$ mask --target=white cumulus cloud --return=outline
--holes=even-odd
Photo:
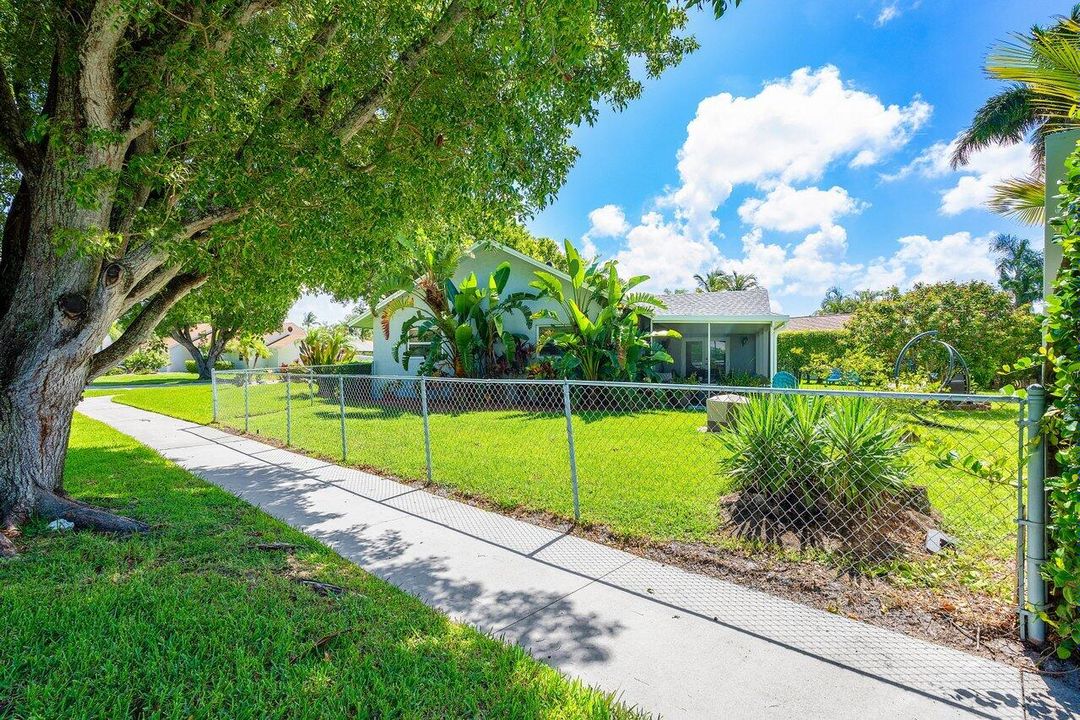
[[[982,236],[974,236],[968,232],[957,232],[935,240],[923,235],[904,236],[898,239],[899,249],[890,257],[877,259],[868,264],[862,283],[857,286],[878,289],[894,285],[906,287],[918,282],[932,283],[950,280],[965,281],[978,280],[993,282],[997,279],[996,263],[990,251],[990,241],[993,234]]]
[[[622,208],[614,204],[607,204],[591,211],[588,215],[590,226],[586,233],[582,236],[582,252],[587,257],[594,257],[599,253],[593,238],[610,238],[624,236],[630,228]]]
[[[834,224],[837,219],[846,215],[861,212],[867,204],[852,198],[844,188],[837,185],[825,190],[815,187],[796,189],[784,183],[769,191],[764,198],[748,198],[738,209],[739,217],[744,223],[765,229],[786,232],[794,232]]]
[[[757,95],[740,98],[725,92],[702,100],[688,128],[688,136],[677,156],[681,185],[664,200],[698,228],[709,228],[711,213],[728,198],[735,184],[769,185],[817,180],[830,164],[843,160],[853,167],[871,166],[904,145],[929,118],[933,108],[917,96],[906,105],[884,104],[878,97],[845,83],[837,67],[829,65],[817,69],[799,68],[788,77],[768,83]]]
[[[912,161],[895,173],[882,175],[884,181],[895,181],[914,175],[928,179],[951,178],[952,185],[942,190],[939,211],[945,215],[955,215],[968,210],[983,208],[992,195],[993,187],[1004,180],[1028,175],[1032,171],[1031,146],[1025,142],[1009,145],[992,145],[972,154],[966,165],[953,170],[949,162],[959,139],[955,138],[950,142],[937,142],[927,148]]]
[[[615,255],[620,267],[620,273],[629,276],[644,274],[651,276],[648,285],[653,290],[684,288],[693,285],[693,275],[715,265],[722,257],[715,244],[706,237],[696,237],[686,232],[682,223],[667,221],[661,213],[651,212],[643,216],[638,224],[628,232],[624,247]]]

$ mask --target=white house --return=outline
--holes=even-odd
[[[696,376],[703,382],[719,381],[730,373],[749,373],[770,377],[776,372],[776,333],[789,317],[771,311],[768,293],[763,287],[742,291],[671,294],[661,296],[668,309],[655,312],[650,319],[653,329],[675,329],[682,335],[681,339],[661,340],[672,356],[675,363],[661,369],[663,373],[672,377]],[[475,247],[462,258],[452,278],[457,284],[474,272],[481,284],[502,262],[509,262],[511,270],[505,293],[536,292],[528,286],[537,270],[547,271],[562,281],[564,293],[571,294],[570,278],[564,273],[540,261],[507,247],[491,243]],[[404,354],[395,362],[392,350],[400,336],[402,324],[417,311],[413,308],[398,310],[390,319],[389,338],[375,322],[387,304],[405,291],[400,291],[383,299],[369,312],[355,321],[356,326],[373,327],[373,375],[416,375],[420,360],[414,357],[407,368],[403,366]],[[506,330],[528,336],[534,345],[553,321],[544,319],[534,321],[531,330],[520,313],[514,313],[506,322]],[[532,311],[548,308],[558,311],[557,304],[548,298],[530,301]]]
[[[258,360],[255,366],[272,368],[295,363],[299,357],[299,343],[305,338],[307,333],[299,323],[285,320],[280,328],[264,335],[263,340],[271,354],[268,358]],[[170,337],[164,340],[169,356],[169,364],[161,371],[182,372],[186,370],[185,362],[192,359],[187,349]],[[211,329],[209,324],[202,323],[193,328],[192,337],[197,345],[204,341],[208,342]],[[244,363],[235,352],[227,352],[222,354],[222,359],[232,362],[236,367],[243,367]]]

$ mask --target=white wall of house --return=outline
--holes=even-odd
[[[471,257],[465,255],[453,276],[454,284],[458,284],[474,271],[481,286],[486,287],[490,275],[504,261],[509,262],[511,269],[504,295],[517,292],[535,292],[528,284],[535,279],[534,272],[540,268],[530,262],[498,250],[476,249]],[[381,325],[376,318],[374,331],[373,364],[373,373],[377,375],[416,375],[422,360],[418,357],[411,358],[408,368],[394,360],[392,350],[400,337],[403,323],[417,312],[415,308],[407,308],[398,312],[391,318],[389,338],[383,335]],[[530,329],[523,314],[516,312],[504,319],[506,329],[511,332],[523,334],[529,338],[529,342],[535,344],[539,327],[549,322],[543,321],[534,322]],[[550,300],[529,303],[534,312],[544,308],[557,309],[557,304]],[[563,281],[563,293],[571,293],[571,288],[568,282]],[[404,346],[399,357],[404,362]]]

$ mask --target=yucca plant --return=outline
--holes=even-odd
[[[772,537],[788,530],[798,531],[805,540],[808,527],[823,534],[844,535],[881,519],[873,517],[905,488],[910,472],[905,456],[908,447],[903,438],[903,426],[894,422],[880,405],[864,398],[828,399],[802,396],[757,395],[735,409],[733,425],[721,436],[726,452],[721,464],[740,494],[732,519],[746,529]]]

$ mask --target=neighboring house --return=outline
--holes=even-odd
[[[845,329],[853,316],[853,313],[837,313],[839,314],[800,316],[791,317],[781,332],[810,331],[825,331]]]
[[[268,358],[258,360],[255,367],[279,367],[297,362],[300,354],[299,344],[308,334],[299,323],[286,320],[280,329],[263,335],[263,340],[271,354]],[[169,364],[161,370],[168,371],[181,372],[185,370],[186,361],[193,359],[187,349],[168,336],[164,341],[169,354]],[[204,340],[208,341],[211,330],[210,324],[202,323],[193,328],[192,337],[198,346]],[[246,367],[246,362],[242,361],[235,352],[224,352],[221,359],[232,362],[237,367]]]
[[[675,377],[698,376],[703,383],[736,372],[771,376],[776,370],[775,335],[788,317],[771,311],[767,289],[759,288],[745,291],[661,295],[668,309],[654,313],[650,320],[654,329],[675,329],[683,335],[681,339],[665,339],[661,341],[673,357],[674,363],[662,369],[663,374]],[[542,262],[512,249],[494,243],[476,247],[462,258],[452,278],[458,284],[472,272],[485,285],[488,277],[502,262],[510,262],[511,271],[505,293],[536,292],[529,285],[537,269],[545,271],[562,280],[564,293],[571,294],[570,278],[564,273]],[[415,375],[422,360],[414,357],[407,368],[393,358],[392,350],[400,336],[402,324],[417,311],[413,307],[400,310],[391,317],[389,339],[384,335],[377,319],[386,305],[405,291],[400,291],[383,299],[370,311],[353,322],[358,327],[374,327],[373,375]],[[527,336],[533,345],[555,322],[547,319],[535,320],[530,329],[519,312],[505,321],[509,331]],[[547,308],[558,310],[558,306],[548,298],[530,302],[531,312]],[[557,352],[555,348],[547,347],[544,352]],[[404,349],[398,358],[404,361]]]

